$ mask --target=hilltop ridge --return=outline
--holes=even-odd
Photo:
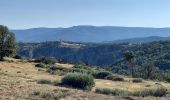
[[[55,41],[64,40],[64,41],[83,42],[94,42],[98,43],[99,42],[112,41],[114,42],[116,40],[124,40],[135,38],[141,38],[155,36],[166,37],[170,36],[170,28],[154,28],[136,27],[125,27],[107,26],[95,26],[84,25],[80,26],[76,26],[65,28],[36,28],[17,30],[12,30],[16,35],[17,41],[24,42],[36,42]],[[155,39],[150,38],[150,41],[155,41]],[[106,38],[103,38],[104,37]]]

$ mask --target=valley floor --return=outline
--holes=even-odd
[[[147,85],[151,85],[154,86],[156,82],[152,81],[145,81],[141,83],[132,83],[129,78],[125,78],[127,82],[117,82],[106,80],[102,80],[96,79],[96,84],[94,88],[91,92],[74,89],[56,86],[44,84],[37,84],[36,80],[43,79],[58,80],[62,77],[57,75],[52,75],[48,73],[44,70],[43,69],[39,70],[35,67],[35,63],[30,63],[26,61],[22,60],[17,60],[14,59],[3,62],[0,62],[0,100],[42,100],[44,99],[40,97],[36,95],[35,96],[35,91],[48,92],[46,91],[56,92],[60,92],[60,91],[66,94],[66,96],[62,97],[61,100],[134,100],[144,100],[142,99],[149,100],[168,100],[168,97],[148,97],[144,98],[140,97],[122,97],[105,95],[99,94],[94,93],[94,89],[98,87],[109,88],[119,88],[126,89],[130,91],[136,91],[144,89]],[[159,84],[161,84],[167,88],[170,89],[170,85],[169,83],[159,82]],[[61,66],[69,68],[73,66],[74,65],[66,64],[57,64]]]

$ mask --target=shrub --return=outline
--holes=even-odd
[[[106,71],[101,71],[93,73],[93,76],[96,78],[100,79],[104,79],[108,76],[112,75],[110,72]]]
[[[58,66],[51,66],[47,69],[47,73],[48,72],[52,74],[56,74],[58,72],[59,73],[63,73],[70,72],[70,69]]]
[[[115,81],[124,81],[124,78],[119,76],[110,75],[108,76],[104,79]]]
[[[43,100],[59,100],[59,99],[69,95],[68,91],[64,90],[57,90],[59,89],[51,91],[49,90],[41,90],[37,89],[39,90],[33,90],[33,91],[32,95],[36,96],[40,96]]]
[[[45,79],[44,79],[37,80],[37,83],[40,84],[52,84],[52,81],[50,80]]]
[[[89,72],[87,70],[78,68],[72,68],[72,72],[82,73],[87,74]]]
[[[52,57],[42,57],[34,61],[37,62],[47,64],[54,64],[58,61],[54,58]]]
[[[141,91],[135,92],[133,92],[133,93],[126,90],[118,89],[114,89],[102,88],[98,88],[94,91],[97,93],[109,95],[118,96],[140,96],[145,97],[150,96],[161,97],[167,94],[168,93],[166,88],[162,87],[158,87],[155,89],[146,89]]]
[[[134,83],[141,83],[143,80],[140,78],[136,78],[131,81]]]
[[[50,91],[46,91],[42,93],[41,96],[43,98],[46,100],[52,100],[57,99],[54,92]]]
[[[61,98],[66,96],[67,94],[61,91],[60,91],[57,93],[56,93],[53,91],[46,91],[41,93],[41,97],[45,99],[46,100],[59,100]]]
[[[170,78],[167,78],[166,81],[169,82],[170,82]]]
[[[85,69],[91,68],[85,64],[76,64],[72,67],[74,68],[78,68]]]
[[[127,96],[131,95],[131,92],[130,92],[126,90],[119,89],[115,89],[101,88],[97,88],[95,91],[96,93],[109,95],[118,96]]]
[[[59,66],[51,66],[47,69],[50,70],[54,71],[58,70],[63,71],[67,71],[68,73],[69,69],[67,68],[66,68]]]
[[[107,88],[97,88],[96,87],[95,92],[101,94],[111,95],[112,94],[112,90]]]
[[[157,83],[156,81],[155,85],[163,86],[162,85],[161,83]]]
[[[158,87],[155,91],[153,96],[160,97],[164,96],[165,94],[166,96],[167,90],[167,89],[163,87]]]
[[[43,69],[38,69],[38,71],[46,71]]]
[[[149,85],[144,86],[147,87],[151,87],[151,85],[147,84]]]
[[[125,78],[121,77],[118,76],[114,78],[113,81],[124,81],[124,79]]]
[[[38,90],[34,90],[33,93],[33,95],[37,95],[35,96],[40,95],[40,91]]]
[[[95,84],[94,80],[92,76],[86,74],[76,73],[70,73],[68,74],[64,77],[62,78],[61,83],[63,85],[70,86],[76,88],[88,90],[91,90],[92,88]]]
[[[72,67],[75,68],[79,68],[84,69],[86,67],[84,65],[80,64],[76,64]]]
[[[136,96],[140,96],[144,97],[149,96],[161,97],[167,94],[167,89],[163,87],[156,87],[158,88],[150,89],[146,89],[142,91],[137,92],[132,95]]]
[[[22,59],[23,58],[19,55],[16,55],[12,58],[18,59]]]
[[[104,78],[108,80],[112,80],[116,77],[114,75],[110,75]]]
[[[61,84],[61,80],[54,80],[53,83],[53,85],[57,86],[57,85]]]
[[[36,64],[35,67],[41,68],[45,68],[46,66],[42,63],[38,63],[40,64]]]
[[[21,73],[21,71],[17,71],[17,73]]]

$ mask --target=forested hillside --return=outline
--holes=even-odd
[[[158,67],[161,69],[170,69],[170,41],[165,41],[163,42],[159,41],[161,42],[156,42],[141,44],[130,44],[126,43],[122,44],[91,44],[89,43],[85,44],[70,42],[54,42],[34,43],[19,43],[20,49],[18,53],[18,54],[23,56],[28,57],[32,56],[34,58],[38,58],[42,56],[51,56],[62,60],[66,62],[73,63],[82,62],[89,65],[104,66],[108,66],[112,65],[121,60],[124,59],[123,54],[126,51],[133,51],[135,55],[135,61],[137,65],[141,65],[143,61],[144,62],[148,62],[148,61],[152,62]]]
[[[112,59],[118,59],[120,55],[121,54],[119,54],[124,47],[125,46],[119,45],[106,45],[88,44],[82,44],[86,46],[75,47],[75,45],[71,45],[61,44],[58,42],[45,42],[47,43],[42,43],[24,44],[20,44],[20,47],[19,54],[25,56],[29,57],[29,50],[28,45],[29,47],[35,45],[33,48],[33,58],[37,58],[41,56],[52,56],[57,58],[60,59],[64,60],[66,62],[71,62],[69,63],[76,62],[82,62],[93,65],[103,65],[107,64],[107,65],[115,61],[115,60]]]

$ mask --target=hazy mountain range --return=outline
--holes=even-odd
[[[110,41],[115,43],[130,42],[135,42],[133,43],[140,42],[150,42],[160,40],[170,40],[170,28],[153,28],[135,27],[122,27],[104,26],[99,27],[95,26],[72,26],[74,27],[64,28],[34,28],[22,30],[12,30],[16,35],[17,41],[24,42],[35,42],[52,41],[56,41],[60,40],[78,42],[108,42]]]

